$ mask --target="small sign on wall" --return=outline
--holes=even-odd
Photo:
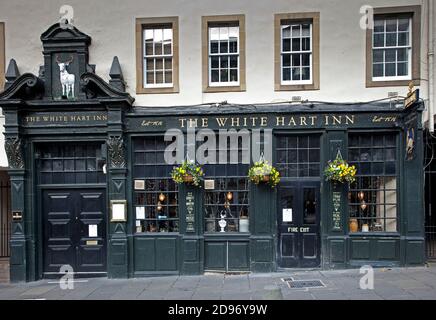
[[[91,237],[96,237],[98,236],[98,232],[97,225],[95,224],[91,224],[89,225],[88,226],[88,236]]]
[[[282,216],[283,222],[292,222],[293,217],[292,216],[292,208],[286,208],[282,209]]]
[[[110,221],[113,222],[125,222],[127,219],[126,215],[127,211],[127,201],[125,200],[111,200],[110,203],[110,210],[111,214]]]

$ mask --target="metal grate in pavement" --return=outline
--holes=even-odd
[[[287,279],[282,279],[288,286],[289,288],[293,289],[297,289],[316,288],[322,288],[327,286],[322,282],[323,281],[317,279],[313,280],[294,280],[293,278],[289,278]]]

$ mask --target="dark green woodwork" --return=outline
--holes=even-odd
[[[5,137],[10,146],[8,153],[9,163],[14,164],[8,169],[11,179],[12,211],[21,211],[23,219],[12,223],[11,250],[11,281],[32,281],[42,278],[43,257],[41,207],[41,195],[35,175],[35,144],[96,141],[106,146],[105,161],[107,165],[106,183],[98,187],[106,187],[108,215],[111,200],[127,200],[127,222],[107,222],[107,277],[115,278],[171,274],[201,274],[205,271],[236,271],[269,272],[277,270],[277,191],[264,185],[250,185],[249,233],[204,233],[203,189],[181,184],[178,195],[180,226],[178,233],[135,233],[135,215],[133,211],[132,136],[163,135],[167,129],[174,128],[185,131],[189,125],[197,124],[197,129],[273,129],[273,134],[321,134],[321,171],[327,161],[336,157],[338,149],[346,160],[348,152],[348,136],[350,132],[393,132],[397,133],[398,203],[398,231],[394,233],[348,233],[348,187],[327,182],[320,176],[320,206],[321,268],[327,269],[356,267],[367,264],[378,266],[397,266],[420,265],[425,262],[424,245],[423,181],[422,166],[423,144],[421,117],[423,103],[419,102],[406,110],[387,103],[338,105],[314,103],[245,106],[231,105],[180,106],[171,108],[132,106],[134,100],[125,92],[118,59],[114,59],[114,67],[108,84],[93,72],[94,67],[87,64],[89,39],[77,30],[65,31],[54,25],[44,35],[44,67],[41,75],[24,74],[16,78],[0,96],[0,105],[5,116]],[[53,59],[59,52],[63,60],[73,53],[76,65],[70,71],[76,71],[76,99],[60,99],[58,77]],[[414,157],[406,157],[406,130],[413,127],[416,133]],[[336,213],[333,206],[334,193],[340,204]],[[187,196],[192,196],[187,205]]]

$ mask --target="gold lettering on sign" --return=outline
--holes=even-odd
[[[240,121],[239,117],[236,118],[232,117],[231,120],[231,126],[234,127],[234,126],[238,127],[240,126],[239,123],[239,119]]]
[[[284,126],[284,124],[285,118],[283,116],[279,117],[277,115],[276,120],[276,126]]]
[[[202,127],[208,127],[208,118],[202,118]]]
[[[141,124],[141,126],[162,126],[163,122],[164,121],[158,121],[160,120],[155,121],[147,120],[149,121],[143,120]]]
[[[396,117],[394,116],[374,116],[372,120],[373,123],[388,122],[394,122],[396,121]]]
[[[225,126],[226,123],[228,118],[216,118],[216,120],[219,126],[221,127]]]
[[[46,123],[67,122],[78,122],[101,121],[107,121],[107,115],[102,114],[98,115],[89,115],[72,114],[68,115],[50,115],[32,116],[28,116],[24,117],[24,121],[28,123],[33,123],[42,122]]]

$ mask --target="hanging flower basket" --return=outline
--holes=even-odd
[[[171,173],[171,176],[174,182],[178,184],[186,183],[187,184],[191,184],[200,187],[204,174],[204,172],[200,165],[198,165],[193,162],[185,160],[180,166],[174,167]]]
[[[249,169],[248,176],[251,181],[256,184],[263,183],[268,183],[271,187],[275,187],[279,183],[280,179],[280,175],[277,169],[264,160],[257,162],[255,162],[253,166]]]
[[[342,157],[338,149],[338,153],[334,161],[329,160],[327,165],[325,168],[324,173],[326,181],[330,181],[344,183],[346,182],[351,183],[355,181],[356,169],[354,165],[349,165]]]

